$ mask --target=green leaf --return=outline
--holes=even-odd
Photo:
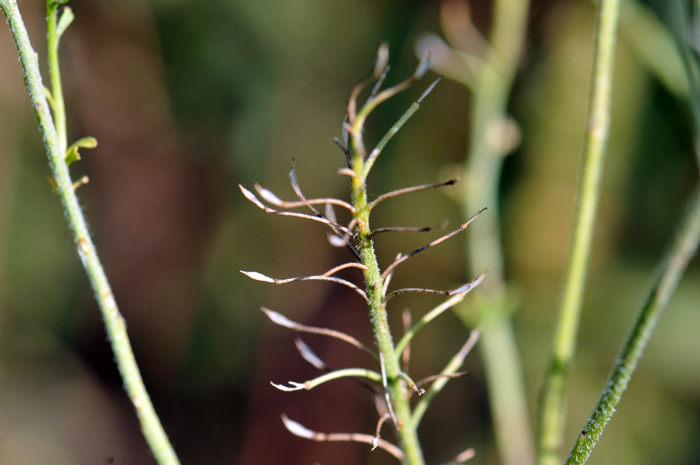
[[[71,148],[74,147],[90,149],[95,148],[98,144],[97,140],[93,137],[83,137],[71,145]]]
[[[57,37],[60,41],[60,38],[67,28],[73,21],[75,17],[73,13],[71,8],[68,7],[64,8],[60,18],[58,22],[56,31]],[[64,4],[66,2],[69,0],[65,0]]]
[[[76,146],[72,146],[67,150],[65,160],[67,165],[69,166],[74,162],[80,160],[81,158],[78,152],[78,147]]]
[[[97,147],[97,140],[92,137],[84,137],[75,142],[67,149],[66,153],[65,160],[69,167],[72,163],[81,159],[78,149],[81,148],[91,149]]]

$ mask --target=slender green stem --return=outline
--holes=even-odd
[[[407,331],[397,344],[395,349],[397,356],[401,354],[405,348],[410,342],[414,335],[424,326],[436,318],[448,309],[453,307],[463,300],[466,294],[456,294],[445,301],[427,313],[413,326]]]
[[[365,181],[376,160],[386,145],[398,132],[420,107],[422,101],[432,90],[441,79],[442,78],[438,78],[424,92],[419,99],[412,104],[404,113],[401,117],[388,131],[377,144],[368,157],[364,164],[362,175],[362,179]]]
[[[57,10],[60,5],[51,0],[47,0],[48,58],[51,87],[53,119],[56,130],[60,152],[65,154],[67,147],[67,137],[65,111],[58,54],[59,44],[59,35],[57,32]]]
[[[363,264],[368,268],[364,272],[369,302],[369,309],[375,340],[383,361],[387,379],[387,389],[392,407],[398,423],[396,426],[398,439],[405,454],[404,461],[405,465],[424,465],[425,463],[417,435],[417,426],[412,419],[410,405],[404,393],[404,382],[401,377],[400,360],[396,353],[389,326],[386,308],[382,294],[383,283],[372,240],[369,219],[370,210],[367,201],[366,184],[362,174],[364,170],[364,147],[361,128],[353,132],[351,148],[351,168],[356,174],[352,179],[352,204],[355,209],[354,216],[357,220],[356,246]]]
[[[622,347],[602,394],[590,418],[578,438],[567,460],[566,465],[583,464],[587,460],[613,414],[657,323],[676,287],[689,261],[696,254],[700,240],[700,187],[698,187],[691,198],[686,214],[675,238],[659,267],[656,276],[649,289],[634,323],[633,328]]]
[[[293,387],[289,387],[273,384],[276,387],[281,390],[285,391],[302,390],[300,389],[310,390],[329,381],[346,377],[365,378],[381,383],[382,379],[380,374],[371,370],[360,368],[350,368],[344,369],[335,370],[303,383],[292,383]]]
[[[584,150],[583,163],[574,223],[573,235],[570,248],[565,281],[553,341],[551,359],[542,392],[538,444],[538,464],[543,465],[558,464],[564,424],[564,403],[566,379],[573,359],[593,235],[610,124],[610,110],[615,46],[618,26],[620,0],[602,0],[599,7],[596,29],[590,103]]]
[[[40,75],[37,55],[32,47],[18,8],[16,0],[0,0],[0,4],[10,26],[19,54],[32,104],[36,112],[49,158],[50,167],[76,243],[79,255],[85,268],[96,296],[121,375],[128,394],[136,410],[143,433],[157,462],[162,465],[175,465],[179,462],[156,414],[145,388],[128,339],[125,322],[117,307],[116,302],[93,243],[74,190],[65,158],[65,143],[59,136],[49,109]],[[56,52],[57,42],[51,36],[50,30],[49,41],[50,46],[49,57],[53,56],[51,67],[53,76],[58,76],[55,69],[58,65]],[[56,86],[52,89],[54,104],[60,91],[60,79],[52,80]],[[55,14],[55,8],[50,7],[49,12]],[[63,111],[59,117],[65,119]]]
[[[364,166],[362,175],[363,179],[366,179],[374,163],[385,146],[419,108],[421,104],[414,102],[402,116],[382,138],[377,144],[370,154]]]
[[[450,360],[441,373],[442,377],[439,377],[421,397],[420,401],[415,406],[413,412],[413,420],[416,425],[419,424],[430,403],[434,398],[442,389],[450,379],[449,375],[455,374],[462,366],[466,357],[479,338],[481,330],[475,329],[471,333],[469,338],[460,351]]]
[[[481,287],[482,300],[477,315],[488,320],[478,320],[483,328],[480,345],[485,369],[499,455],[504,465],[530,465],[534,462],[533,444],[521,365],[511,321],[506,306],[503,289],[504,285],[503,260],[499,219],[499,187],[502,165],[508,149],[493,141],[503,139],[499,133],[506,120],[507,103],[515,74],[520,61],[525,35],[529,6],[529,0],[495,0],[493,20],[487,52],[473,80],[463,83],[473,91],[471,118],[471,141],[466,166],[469,182],[463,206],[465,218],[484,207],[490,208],[468,233],[467,242],[470,274],[479,273],[489,268],[489,276]]]

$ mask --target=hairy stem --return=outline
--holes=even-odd
[[[0,5],[9,23],[19,54],[32,104],[37,114],[41,131],[48,154],[50,167],[76,243],[79,255],[89,278],[98,303],[126,390],[136,410],[143,433],[157,462],[162,465],[177,465],[179,462],[158,418],[145,388],[127,335],[125,322],[117,307],[116,302],[93,243],[73,187],[65,157],[65,123],[60,127],[55,126],[44,92],[37,55],[32,46],[15,0],[0,0]],[[57,96],[61,95],[57,53],[58,39],[56,35],[56,5],[49,2],[47,6],[49,13],[49,52],[54,108],[57,121],[66,121],[63,108],[56,105]]]
[[[398,423],[395,427],[401,447],[405,454],[404,461],[405,465],[424,465],[425,463],[417,435],[417,425],[413,423],[410,405],[406,397],[404,382],[400,375],[401,371],[400,360],[396,353],[389,327],[386,309],[382,293],[383,283],[372,240],[369,219],[370,210],[368,207],[365,178],[361,175],[364,169],[364,146],[362,142],[361,127],[353,132],[351,148],[351,169],[357,174],[352,179],[352,203],[355,210],[354,216],[357,220],[357,238],[356,243],[362,262],[367,268],[364,272],[369,302],[369,310],[375,339],[385,367],[389,397]]]
[[[542,392],[538,444],[538,465],[551,465],[558,464],[564,425],[565,411],[564,401],[566,381],[575,351],[576,340],[591,248],[610,124],[610,110],[615,46],[619,19],[620,0],[602,0],[599,6],[596,29],[590,103],[584,150],[583,163],[571,243],[564,285],[554,334],[551,358]]]
[[[684,218],[676,236],[660,265],[653,281],[643,301],[632,330],[624,343],[615,363],[605,388],[590,418],[578,438],[567,460],[566,465],[581,464],[585,463],[599,439],[606,425],[611,418],[629,382],[639,360],[660,317],[676,287],[689,261],[696,254],[700,240],[700,187],[698,187],[692,196]]]

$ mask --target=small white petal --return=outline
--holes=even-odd
[[[280,390],[287,392],[288,392],[306,389],[304,383],[299,383],[291,381],[288,383],[292,386],[287,386],[280,384],[276,384],[272,382],[270,382],[271,385]]]
[[[289,328],[294,329],[295,323],[287,318],[283,315],[263,307],[261,310],[275,323],[282,326]]]
[[[375,79],[378,79],[384,71],[388,64],[389,58],[389,47],[386,42],[382,42],[378,50],[373,75]]]
[[[327,238],[330,244],[335,247],[344,247],[347,245],[347,241],[343,238],[334,234],[328,232],[327,237]]]
[[[304,359],[318,369],[323,370],[327,368],[327,365],[314,353],[310,347],[303,342],[300,338],[295,338],[295,344],[301,355]]]
[[[427,50],[423,56],[414,74],[414,78],[418,79],[422,78],[430,68],[431,60],[431,50]]]
[[[486,274],[487,273],[483,273],[483,274],[476,278],[472,281],[462,286],[457,289],[450,291],[449,295],[453,295],[467,292],[482,282]]]
[[[336,217],[332,204],[328,203],[326,203],[325,207],[325,211],[326,217],[329,221],[335,223],[336,221]]]
[[[241,273],[244,274],[250,278],[259,281],[271,283],[275,283],[274,279],[262,274],[258,272],[252,272],[240,270]]]
[[[455,462],[460,463],[466,462],[468,460],[474,457],[475,455],[475,450],[472,448],[470,448],[460,454],[455,458]]]
[[[278,206],[282,204],[282,200],[277,197],[273,192],[267,189],[262,187],[256,183],[255,188],[259,195],[266,201],[270,203]]]
[[[316,433],[306,428],[300,424],[296,422],[289,419],[286,415],[282,415],[282,419],[286,428],[293,434],[296,436],[305,438],[310,439],[314,439]]]
[[[431,62],[438,68],[442,68],[448,65],[454,54],[450,47],[440,38],[433,34],[425,34],[419,38],[416,43],[415,51],[418,56],[423,57],[429,50],[431,53]]]
[[[254,194],[239,184],[239,187],[242,192],[247,199],[255,204],[255,205],[264,210],[266,208],[257,198]]]
[[[457,294],[464,293],[470,290],[472,286],[472,283],[470,282],[456,289],[449,292],[449,295],[453,295]]]

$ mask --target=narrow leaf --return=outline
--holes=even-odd
[[[56,33],[59,40],[67,28],[73,21],[75,17],[70,7],[65,7],[57,24]]]

